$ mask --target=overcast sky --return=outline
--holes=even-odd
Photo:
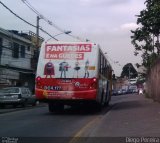
[[[71,30],[73,35],[77,36],[84,40],[88,39],[92,42],[98,43],[107,54],[107,55],[116,75],[118,76],[121,74],[122,68],[125,64],[130,63],[134,65],[138,62],[141,63],[141,57],[134,57],[134,48],[132,44],[130,38],[131,34],[130,30],[137,28],[136,21],[137,19],[135,15],[139,14],[140,11],[145,8],[144,4],[145,0],[42,0],[44,1],[36,0],[27,0],[36,10],[63,30]],[[12,29],[21,31],[26,32],[29,30],[36,32],[36,29],[26,24],[17,18],[1,5],[0,6],[0,27],[6,29]],[[0,0],[13,11],[26,20],[32,24],[36,25],[36,14],[32,11],[20,0]],[[41,19],[40,24],[41,27],[52,35],[60,34],[61,32]],[[64,41],[78,41],[69,36],[63,34],[56,37],[58,39]],[[40,35],[46,39],[50,38],[49,36],[44,34],[40,31]],[[120,63],[115,63],[117,61]]]

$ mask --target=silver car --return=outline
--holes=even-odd
[[[6,105],[12,105],[16,107],[18,105],[22,105],[24,107],[28,104],[30,104],[34,106],[35,106],[37,101],[36,100],[35,96],[32,95],[29,89],[30,88],[20,87],[8,87],[6,88],[0,89],[0,106],[4,107]]]
[[[122,89],[120,89],[117,91],[118,95],[121,95],[122,93]]]

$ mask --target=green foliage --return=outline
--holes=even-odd
[[[132,41],[131,42],[135,47],[135,51],[134,55],[136,56],[141,53],[141,56],[143,61],[142,65],[146,67],[148,69],[159,56],[160,50],[159,35],[160,37],[160,0],[147,0],[145,1],[146,7],[146,9],[142,10],[138,16],[137,20],[137,24],[140,25],[136,30],[132,31],[131,31],[133,35],[131,37]]]
[[[138,74],[136,70],[132,64],[130,63],[129,63],[125,65],[122,70],[121,77],[124,78],[124,77],[131,78],[135,78],[139,75]]]

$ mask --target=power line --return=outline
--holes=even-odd
[[[23,21],[31,26],[36,28],[36,26],[30,23],[19,16],[6,6],[5,4],[0,1],[1,4],[8,10],[17,17]]]
[[[122,65],[118,62],[120,61],[116,61],[111,58],[106,54],[108,58],[112,63],[117,64],[117,65],[122,67]]]
[[[27,0],[22,0],[23,4],[24,3],[35,13],[42,19],[48,23],[50,25],[54,27],[60,31],[63,32],[65,32],[65,30],[63,30],[51,21],[47,19],[47,18],[38,12]]]
[[[3,3],[0,1],[1,6],[2,5],[9,11],[18,18],[29,25],[35,28],[36,28],[38,27],[30,23],[18,15],[9,8]],[[41,28],[39,28],[40,30],[51,37],[57,41],[59,41],[55,38],[50,34],[46,31]]]
[[[20,0],[25,4],[26,4],[28,8],[29,8],[42,19],[47,22],[47,23],[55,28],[65,34],[65,30],[63,30],[58,26],[44,16],[39,12],[26,0]],[[77,36],[75,36],[71,34],[66,34],[70,36],[71,36],[71,37],[76,39],[80,41],[82,41],[82,39]]]
[[[30,5],[30,3],[25,0],[22,0],[22,2],[26,4],[32,11],[38,15],[41,15],[38,11]],[[42,17],[43,16],[41,16],[41,17]]]

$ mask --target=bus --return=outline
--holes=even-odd
[[[85,42],[61,42],[49,41],[43,43],[40,50],[39,58],[37,67],[35,91],[36,97],[39,101],[46,102],[48,103],[49,110],[50,112],[59,111],[64,109],[64,105],[75,106],[73,105],[82,104],[95,103],[100,106],[107,105],[111,99],[112,87],[112,68],[110,64],[102,50],[98,44]]]

